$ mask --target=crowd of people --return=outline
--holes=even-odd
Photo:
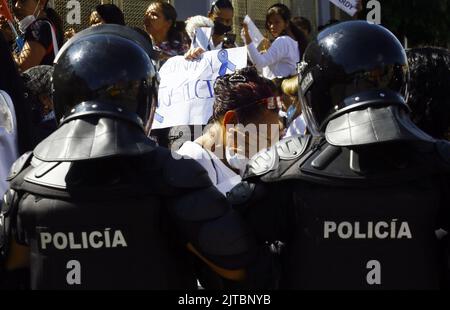
[[[195,62],[207,52],[238,47],[232,31],[234,8],[229,0],[215,0],[207,16],[195,16],[181,23],[174,7],[165,1],[153,1],[143,15],[143,28],[127,27],[124,13],[114,4],[100,4],[92,11],[89,28],[77,33],[72,29],[64,33],[61,19],[45,0],[15,0],[12,10],[20,29],[17,38],[6,17],[0,15],[0,194],[6,193],[0,205],[0,287],[43,289],[192,289],[201,286],[212,289],[238,288],[279,289],[433,289],[450,287],[450,194],[450,95],[450,51],[443,48],[423,47],[405,50],[395,36],[385,28],[362,21],[337,22],[327,26],[314,38],[311,23],[304,17],[293,17],[288,7],[278,2],[267,9],[265,41],[257,47],[246,23],[239,32],[247,51],[247,67],[218,77],[214,84],[214,102],[209,123],[151,130],[158,102],[159,69],[172,57],[181,56]],[[199,46],[196,37],[200,28],[209,30],[208,46]]]

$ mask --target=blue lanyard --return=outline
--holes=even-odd
[[[18,54],[20,54],[23,49],[25,44],[25,40],[24,36],[18,36],[16,39],[16,45],[15,52]]]

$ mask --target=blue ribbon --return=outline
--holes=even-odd
[[[228,53],[227,50],[223,49],[224,50],[219,51],[218,56],[219,61],[222,63],[221,67],[219,71],[219,76],[222,76],[226,74],[227,70],[227,69],[234,72],[236,68],[236,65],[230,61],[229,61],[228,57]]]
[[[22,36],[16,38],[16,47],[15,52],[19,54],[23,50],[25,43],[25,38]]]

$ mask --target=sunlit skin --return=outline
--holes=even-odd
[[[23,72],[27,70],[32,67],[39,65],[42,61],[46,54],[46,50],[44,46],[38,42],[34,41],[30,42],[26,41],[23,49],[20,54],[13,56],[19,68],[19,70]],[[16,19],[20,20],[27,16],[35,14],[36,18],[45,18],[46,14],[44,8],[46,1],[42,0],[41,1],[33,0],[19,0],[14,2],[13,11],[14,15]]]

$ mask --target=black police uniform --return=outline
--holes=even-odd
[[[243,182],[234,189],[228,198],[244,216],[256,233],[260,244],[281,242],[281,272],[280,287],[291,289],[435,289],[443,287],[445,262],[441,238],[449,230],[450,146],[448,142],[435,140],[418,129],[409,118],[408,109],[400,93],[407,76],[406,57],[396,38],[384,28],[363,22],[346,22],[330,28],[320,34],[306,51],[304,61],[300,67],[300,97],[309,128],[313,135],[292,137],[257,155],[250,162]]]
[[[36,148],[33,153],[26,154],[14,164],[10,178],[11,188],[5,196],[0,226],[2,256],[8,256],[9,238],[30,248],[31,289],[193,289],[197,287],[193,255],[189,255],[185,245],[190,244],[204,257],[221,268],[235,270],[244,267],[251,256],[251,240],[240,217],[232,211],[225,199],[211,183],[205,170],[192,160],[175,160],[169,151],[158,147],[146,137],[142,121],[148,117],[148,107],[156,86],[156,75],[149,58],[131,30],[117,25],[106,25],[79,34],[70,41],[56,61],[54,76],[56,115],[64,115],[58,130]]]

